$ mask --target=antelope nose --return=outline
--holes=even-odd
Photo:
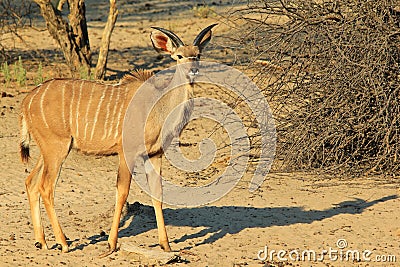
[[[197,75],[199,72],[198,68],[190,68],[189,75]]]

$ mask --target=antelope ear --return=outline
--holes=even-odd
[[[158,52],[165,52],[169,54],[173,54],[177,47],[175,46],[168,36],[159,31],[153,31],[150,36],[154,49]]]
[[[206,45],[210,42],[212,35],[212,31],[210,30],[218,24],[212,24],[201,31],[195,39],[193,43],[193,45],[198,46],[201,52],[203,50]]]

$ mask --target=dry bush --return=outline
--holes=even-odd
[[[248,6],[236,12],[244,22],[241,28],[239,38],[235,40],[237,45],[243,47],[243,62],[249,66],[259,87],[264,91],[272,107],[276,121],[278,140],[277,158],[282,160],[282,167],[289,170],[308,169],[341,172],[349,174],[382,173],[396,174],[399,170],[400,134],[399,130],[400,116],[399,73],[400,51],[400,6],[398,1],[390,0],[375,1],[355,0],[331,1],[288,0],[276,1],[250,1]]]
[[[2,0],[0,3],[0,59],[6,60],[8,56],[8,50],[7,52],[2,44],[7,37],[12,38],[17,38],[21,39],[18,33],[19,29],[27,25],[31,25],[32,21],[32,17],[38,14],[38,11],[33,2],[29,0]],[[5,35],[10,33],[12,35]]]

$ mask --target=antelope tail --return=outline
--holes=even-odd
[[[30,156],[29,146],[30,140],[30,135],[27,126],[26,120],[23,114],[20,115],[21,133],[20,150],[20,154],[22,162],[24,163],[28,163]]]

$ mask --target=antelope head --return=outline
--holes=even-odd
[[[212,24],[201,31],[194,40],[193,44],[185,45],[183,41],[173,32],[162,28],[156,27],[151,27],[156,30],[151,33],[151,39],[154,49],[159,52],[164,52],[171,55],[172,58],[177,61],[177,64],[190,63],[185,65],[187,68],[186,76],[188,79],[190,84],[193,84],[195,76],[198,74],[199,62],[201,54],[204,48],[209,42],[211,39],[212,33],[211,29],[218,24]]]

